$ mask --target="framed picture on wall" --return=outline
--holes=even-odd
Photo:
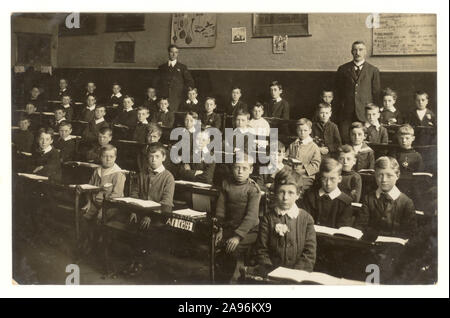
[[[134,63],[135,61],[135,42],[131,41],[117,41],[116,43],[115,41],[114,62],[117,63]]]
[[[172,15],[171,39],[171,43],[183,48],[193,47],[197,48],[206,47],[215,47],[216,41],[216,14],[212,13],[177,13]]]
[[[232,28],[232,43],[245,43],[246,41],[246,27],[239,27],[235,28]]]
[[[282,34],[291,37],[299,37],[312,36],[309,34],[308,21],[308,14],[253,14],[253,37],[273,37]]]

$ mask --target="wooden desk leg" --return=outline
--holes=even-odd
[[[75,219],[76,237],[76,241],[78,242],[80,238],[80,198],[80,194],[77,190],[76,192],[75,197]]]
[[[209,263],[210,269],[210,278],[211,284],[215,284],[215,250],[216,232],[217,234],[216,227],[216,220],[214,217],[211,221],[211,233],[210,252],[210,265]]]

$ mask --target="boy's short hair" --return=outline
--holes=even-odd
[[[31,105],[35,108],[37,108],[35,104],[33,103],[28,102],[25,107],[29,105]]]
[[[95,95],[91,94],[88,94],[85,99],[86,101],[90,98],[88,97],[93,97],[96,101],[96,99]]]
[[[123,99],[123,100],[127,99],[131,99],[131,100],[133,103],[134,105],[134,98],[133,97],[129,95],[125,95]]]
[[[264,105],[260,102],[256,102],[252,107],[252,111],[253,109],[259,107],[257,108],[262,108],[263,112],[264,110]]]
[[[68,80],[65,78],[60,78],[59,81],[65,81],[68,85]]]
[[[50,135],[52,140],[53,140],[53,137],[55,132],[53,128],[49,127],[44,127],[46,128],[40,128],[38,131],[37,137],[39,138],[42,134],[46,134]]]
[[[213,97],[209,96],[205,98],[205,104],[206,102],[206,101],[211,100],[215,103],[213,104],[216,104],[216,99]]]
[[[367,130],[365,126],[360,122],[353,122],[350,127],[349,132],[350,132],[354,129],[362,129],[364,133],[367,133]]]
[[[429,97],[428,93],[422,90],[417,90],[416,92],[415,90],[414,97],[422,95],[425,95],[428,100],[429,98]]]
[[[286,169],[283,169],[277,173],[275,177],[274,184],[275,193],[277,193],[280,187],[284,185],[291,185],[295,186],[297,193],[297,194],[301,195],[303,191],[302,192],[302,187],[300,183],[297,181],[301,178],[300,177],[295,171]]]
[[[159,98],[158,103],[158,105],[161,101],[166,100],[167,100],[167,101],[170,105],[169,100],[169,98],[167,96],[163,96]]]
[[[86,82],[86,86],[89,86],[87,85],[91,83],[95,85],[95,82],[91,80]]]
[[[107,151],[113,150],[116,156],[117,156],[117,148],[114,146],[110,144],[104,146],[102,146],[100,152],[101,156],[102,155]]]
[[[72,125],[71,123],[67,121],[63,121],[63,122],[59,124],[59,128],[66,126],[70,128],[71,129],[72,129]]]
[[[162,130],[160,126],[154,123],[149,123],[149,124],[146,128],[146,135],[153,134],[151,133],[157,132],[159,135],[160,137],[162,134]]]
[[[379,111],[380,109],[381,108],[377,105],[373,103],[370,103],[365,106],[365,111],[371,110],[375,110]]]
[[[323,93],[330,92],[334,95],[334,93],[333,89],[329,88],[323,88],[321,91],[321,95],[319,96],[323,96],[325,94]]]
[[[231,90],[232,91],[236,89],[238,89],[242,95],[242,88],[238,86],[233,86]]]
[[[269,87],[269,88],[275,86],[276,86],[280,89],[278,90],[282,90],[282,85],[277,81],[272,81]]]
[[[184,118],[186,118],[188,115],[192,117],[196,120],[199,118],[197,117],[199,117],[197,112],[193,111],[190,111],[186,113]]]
[[[405,124],[398,128],[397,134],[398,136],[405,135],[410,135],[414,136],[414,128],[409,124]]]
[[[166,156],[166,150],[165,146],[162,143],[158,142],[154,142],[156,143],[151,143],[147,149],[146,156],[147,154],[147,158],[151,153],[159,152],[158,151],[165,156]]]
[[[193,87],[188,87],[187,91],[190,92],[191,91],[195,91],[195,93],[199,93],[198,92],[197,88]]]
[[[139,106],[137,109],[137,111],[142,111],[143,110],[147,112],[148,114],[150,112],[148,108],[144,106]]]
[[[27,121],[31,124],[31,120],[30,116],[26,115],[27,114],[22,114],[19,118],[18,122]]]
[[[111,137],[113,134],[113,130],[109,127],[103,127],[99,130],[99,134],[100,134],[104,135],[108,133]]]
[[[342,153],[351,153],[356,159],[356,153],[354,149],[351,145],[346,144],[339,147],[338,153],[339,151],[339,156]]]
[[[235,152],[233,158],[233,163],[232,165],[239,163],[248,163],[249,165],[250,166],[254,166],[253,165],[255,161],[253,157],[244,151],[240,150],[239,150]]]
[[[171,49],[174,48],[179,49],[177,45],[173,44],[170,44],[168,47],[168,51],[169,53]]]
[[[66,113],[66,108],[65,108],[61,105],[59,105],[55,107],[54,112],[58,111],[59,110],[64,111],[62,112]]]
[[[395,158],[387,156],[381,156],[383,157],[379,157],[375,162],[375,170],[379,169],[383,169],[390,168],[394,170],[398,177],[400,174],[400,167],[397,160]]]
[[[395,102],[397,99],[397,95],[396,91],[395,91],[388,87],[389,88],[385,88],[382,93],[382,97],[389,96],[391,96],[394,100]]]
[[[112,87],[116,86],[116,85],[120,87],[121,89],[121,85],[117,82],[113,82],[111,86]]]
[[[235,119],[239,116],[246,116],[249,121],[250,117],[250,113],[247,110],[243,109],[241,109],[237,111],[234,118]]]
[[[366,46],[365,42],[361,40],[358,40],[352,43],[352,48],[356,45],[361,44],[365,46]]]
[[[332,158],[326,157],[322,159],[319,170],[320,176],[321,174],[331,172],[337,170],[338,174],[341,175],[342,171],[342,164],[340,163],[336,160]]]
[[[310,129],[312,128],[312,124],[311,120],[310,120],[306,118],[302,118],[296,121],[296,126],[307,125],[308,125]]]
[[[104,105],[96,105],[95,109],[104,108],[106,112],[106,106]]]
[[[319,103],[317,107],[317,111],[318,111],[325,108],[329,108],[331,111],[332,105],[324,102],[320,102],[322,103]]]

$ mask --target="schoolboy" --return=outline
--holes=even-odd
[[[407,123],[413,126],[417,126],[436,127],[436,116],[431,110],[427,108],[429,101],[429,95],[424,91],[416,91],[415,94],[415,110],[409,113],[407,118]]]
[[[31,153],[34,140],[34,135],[29,129],[31,124],[31,120],[26,114],[20,117],[18,124],[19,124],[19,129],[13,131],[12,137],[12,141],[15,145],[15,149],[19,152],[24,152]]]
[[[192,111],[198,113],[200,113],[200,109],[201,111],[199,100],[197,99],[198,95],[198,93],[197,88],[195,88],[189,87],[187,93],[188,99],[181,104],[180,107],[179,111],[183,112],[187,112]]]
[[[287,120],[290,118],[289,115],[290,110],[289,103],[281,97],[283,90],[282,86],[279,82],[275,81],[270,84],[270,92],[272,99],[268,103],[268,116],[271,117],[283,119]]]
[[[217,108],[216,103],[216,102],[215,98],[211,97],[207,97],[205,100],[204,110],[205,111],[200,113],[200,119],[202,123],[202,128],[205,129],[212,127],[216,128],[220,130],[221,128],[221,116],[213,111]]]
[[[332,111],[331,104],[325,103],[323,102],[318,105],[317,110],[317,115],[318,121],[314,122],[312,128],[312,137],[319,140],[321,144],[319,148],[320,148],[321,155],[325,156],[328,155],[332,156],[335,155],[342,143],[339,131],[337,125],[330,120],[332,115]]]
[[[225,111],[228,116],[233,116],[233,119],[236,115],[238,111],[244,111],[248,112],[248,108],[246,103],[245,103],[241,100],[242,94],[242,89],[236,86],[232,88],[231,93],[231,100],[226,106]]]
[[[362,169],[374,169],[375,158],[374,151],[367,145],[365,141],[366,137],[366,128],[362,123],[358,122],[353,122],[350,128],[350,135],[351,145],[356,154],[356,159],[357,159],[355,167],[355,171],[358,171]]]
[[[399,110],[395,106],[397,99],[397,93],[393,90],[389,88],[384,89],[382,94],[383,100],[383,108],[381,112],[380,123],[390,125],[395,124],[403,124],[403,117]]]
[[[161,97],[159,101],[159,110],[151,119],[152,122],[156,123],[162,127],[171,128],[172,128],[175,120],[174,114],[169,109],[169,99],[166,97]]]
[[[55,148],[60,151],[60,156],[61,162],[65,162],[74,160],[76,153],[75,154],[76,149],[76,145],[75,140],[71,135],[72,131],[72,127],[71,123],[67,122],[62,122],[59,127],[59,137],[55,140],[54,144]]]
[[[62,177],[60,160],[59,151],[52,146],[53,140],[54,130],[51,128],[41,128],[38,132],[37,136],[38,140],[38,145],[39,147],[37,151],[33,153],[32,158],[32,168],[30,169],[32,173],[48,177],[50,181],[60,182]]]
[[[123,109],[119,111],[119,112],[116,117],[113,121],[114,124],[117,124],[126,126],[132,131],[135,127],[137,124],[138,120],[137,115],[137,111],[133,108],[134,104],[134,98],[130,96],[126,95],[123,99]]]
[[[104,117],[106,113],[106,111],[105,106],[101,105],[97,105],[94,112],[94,118],[89,122],[87,126],[84,130],[82,134],[82,137],[85,142],[89,144],[96,142],[98,135],[99,131],[103,128],[108,128],[111,126],[105,121]]]
[[[158,99],[156,93],[156,89],[152,87],[149,87],[147,90],[143,105],[145,107],[149,109],[151,116],[156,113],[159,109],[158,104]]]
[[[133,134],[133,140],[134,140],[142,144],[144,144],[147,138],[147,134],[148,120],[150,114],[148,108],[141,106],[137,108],[137,117],[138,121]]]
[[[405,124],[400,127],[397,132],[397,138],[399,149],[389,154],[396,159],[400,166],[401,173],[406,173],[423,172],[423,160],[421,154],[417,152],[413,149],[412,144],[415,139],[414,130],[412,126],[408,124]]]
[[[371,143],[382,144],[388,144],[388,133],[386,128],[382,126],[379,121],[380,113],[379,106],[371,103],[366,106],[365,109],[366,122],[365,125],[366,129],[367,141]]]
[[[89,122],[93,120],[95,116],[96,102],[96,97],[93,95],[88,95],[86,98],[86,105],[81,112],[80,117],[79,117],[81,121]]]
[[[362,188],[362,181],[361,177],[357,172],[353,170],[357,160],[356,158],[356,154],[352,146],[348,145],[343,145],[339,150],[338,160],[342,165],[342,180],[339,186],[340,190],[351,197],[353,202],[357,203],[360,201]]]
[[[111,128],[107,127],[104,127],[99,130],[97,137],[97,144],[92,146],[87,152],[86,155],[86,161],[90,162],[99,163],[100,163],[101,159],[101,148],[107,145],[111,142],[113,136],[113,132]]]

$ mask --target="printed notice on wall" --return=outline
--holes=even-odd
[[[373,34],[373,55],[436,55],[436,15],[432,14],[379,14],[379,26],[374,23]]]

